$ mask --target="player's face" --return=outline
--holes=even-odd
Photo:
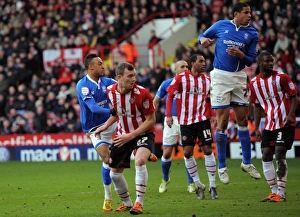
[[[120,76],[118,82],[123,88],[127,90],[131,90],[136,81],[136,71],[135,69],[130,71],[127,69],[125,69],[123,76]]]
[[[260,62],[260,66],[263,72],[264,70],[265,74],[270,75],[273,70],[274,64],[274,60],[273,56],[269,55],[270,56],[264,56],[262,61]]]
[[[239,24],[245,26],[250,24],[251,20],[251,11],[250,7],[243,7],[243,10],[240,12],[238,13],[237,11],[236,17],[238,21]]]
[[[195,71],[196,72],[200,73],[205,72],[206,67],[206,63],[204,57],[202,56],[197,56],[197,59],[193,66],[193,67]]]
[[[179,74],[187,70],[188,69],[188,65],[187,62],[183,61],[182,61],[178,63],[178,66],[177,64],[175,70],[176,74]]]
[[[95,76],[99,76],[100,77],[104,76],[104,72],[105,70],[102,59],[99,57],[95,58],[94,58],[91,63],[91,66],[93,70]]]

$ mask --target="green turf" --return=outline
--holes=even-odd
[[[102,213],[103,191],[100,173],[101,162],[93,161],[80,161],[78,162],[63,162],[29,163],[14,162],[0,163],[0,216],[56,216],[76,217],[81,216],[129,216],[129,213]],[[300,204],[299,200],[300,188],[300,158],[295,159],[288,159],[289,172],[286,192],[287,196],[287,202],[281,203],[263,203],[258,201],[269,194],[269,188],[264,179],[258,180],[251,179],[249,175],[239,169],[240,160],[227,160],[231,181],[229,185],[222,184],[217,176],[217,183],[219,199],[215,200],[210,199],[207,189],[205,200],[199,201],[194,194],[186,192],[187,184],[183,161],[179,160],[173,162],[170,175],[171,179],[167,193],[159,194],[158,189],[161,179],[160,162],[148,163],[149,179],[144,205],[144,216],[175,216],[184,217],[199,216],[242,217],[261,216],[265,217],[300,216]],[[134,167],[125,171],[133,202],[135,200],[134,177]],[[203,160],[197,160],[199,171],[202,182],[208,185],[208,180]],[[261,160],[253,160],[254,163],[262,175]],[[121,204],[113,190],[114,208]]]

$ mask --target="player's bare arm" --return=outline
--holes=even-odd
[[[160,98],[156,96],[155,96],[153,100],[153,102],[156,112],[159,106]]]
[[[291,99],[291,108],[289,113],[284,120],[284,126],[290,126],[293,121],[293,118],[295,114],[298,102],[297,97],[298,96],[293,96],[289,99]]]
[[[146,132],[154,126],[155,122],[156,122],[155,113],[153,113],[150,115],[145,116],[146,119],[143,124],[134,131],[128,134],[117,135],[114,139],[113,143],[115,144],[113,145],[119,147],[127,143],[138,136]]]
[[[260,141],[261,139],[261,132],[259,128],[262,112],[262,110],[261,106],[259,104],[255,104],[254,107],[254,120],[255,132],[257,140]]]
[[[166,121],[167,125],[171,128],[173,124],[173,118],[171,117],[167,117]]]
[[[110,118],[101,126],[96,129],[95,134],[96,137],[100,138],[100,133],[104,131],[114,123],[117,121],[117,116],[110,116]]]
[[[200,39],[200,42],[202,46],[206,48],[212,45],[213,44],[213,40],[209,38],[204,38],[204,37]]]

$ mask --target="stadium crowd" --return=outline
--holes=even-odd
[[[82,47],[87,52],[91,47],[112,45],[127,32],[154,12],[171,12],[192,10],[192,15],[198,19],[198,29],[200,33],[220,19],[231,19],[231,7],[236,1],[224,0],[219,14],[212,6],[214,0],[178,0],[174,1],[162,0],[140,0],[30,0],[0,0],[0,134],[31,133],[81,132],[81,125],[79,119],[79,107],[76,94],[76,83],[85,74],[84,67],[80,63],[67,65],[63,61],[58,61],[46,71],[43,67],[42,52],[46,49],[56,49]],[[286,72],[297,85],[300,94],[300,5],[299,0],[265,0],[263,1],[247,1],[252,8],[252,25],[259,31],[259,51],[266,50],[273,54],[275,58],[275,69]],[[135,66],[138,73],[137,83],[147,88],[154,96],[160,84],[166,79],[174,75],[172,64],[164,68],[158,65],[153,68],[147,66],[143,67],[136,61]],[[180,42],[174,48],[175,57],[174,62],[181,59],[187,60],[192,54],[199,53],[205,57],[207,65],[207,72],[211,72],[214,55],[212,49],[206,49],[197,44],[187,47]],[[163,123],[164,113],[164,102],[157,111],[157,124]],[[258,70],[254,63],[247,71],[249,79],[253,78]],[[115,65],[111,68],[107,67],[107,76],[113,76]],[[297,116],[300,116],[300,107],[297,111]]]

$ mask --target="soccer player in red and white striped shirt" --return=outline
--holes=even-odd
[[[254,111],[254,120],[256,136],[259,141],[261,138],[262,160],[263,171],[268,184],[269,184],[271,191],[268,197],[261,200],[263,202],[276,202],[285,201],[285,188],[287,179],[288,169],[286,159],[286,154],[287,150],[291,149],[294,140],[296,119],[295,113],[297,105],[297,89],[289,76],[285,73],[273,70],[274,59],[272,55],[266,51],[262,51],[257,57],[260,73],[250,81],[250,101],[255,104]],[[263,132],[261,134],[259,127],[263,109],[266,115],[266,119]],[[273,157],[274,153],[276,157],[277,169],[277,181],[276,179],[275,168],[273,164]]]
[[[146,164],[151,153],[151,148],[154,143],[154,125],[156,121],[155,116],[155,110],[152,97],[147,89],[135,84],[136,80],[136,70],[132,64],[125,62],[118,65],[116,69],[116,74],[118,82],[117,84],[109,86],[107,90],[108,97],[113,107],[114,111],[105,124],[98,128],[94,133],[99,137],[99,133],[106,129],[117,120],[117,126],[116,135],[113,142],[110,155],[111,157],[110,162],[111,172],[110,174],[114,183],[115,190],[123,203],[116,211],[121,212],[128,211],[132,214],[142,214],[143,203],[147,185],[148,175]],[[133,204],[128,191],[128,185],[123,173],[125,168],[130,168],[130,158],[131,154],[134,149],[137,149],[135,156],[135,164],[136,174],[135,178],[136,186],[136,200],[133,206]]]
[[[201,147],[204,153],[205,159],[205,164],[210,183],[210,191],[212,199],[217,199],[218,197],[216,190],[215,179],[216,167],[216,163],[214,155],[212,152],[212,144],[213,140],[211,132],[211,127],[210,120],[212,111],[209,94],[211,81],[209,77],[204,73],[206,66],[204,56],[197,54],[190,57],[189,62],[191,69],[184,72],[176,76],[173,80],[168,89],[168,96],[166,106],[167,125],[171,127],[173,123],[172,112],[172,103],[175,96],[176,98],[176,102],[178,121],[181,130],[182,144],[184,151],[184,155],[185,165],[195,184],[197,189],[196,192],[198,199],[202,200],[205,196],[204,195],[205,185],[201,183],[198,173],[197,164],[194,158],[194,147],[196,143],[201,141]]]

